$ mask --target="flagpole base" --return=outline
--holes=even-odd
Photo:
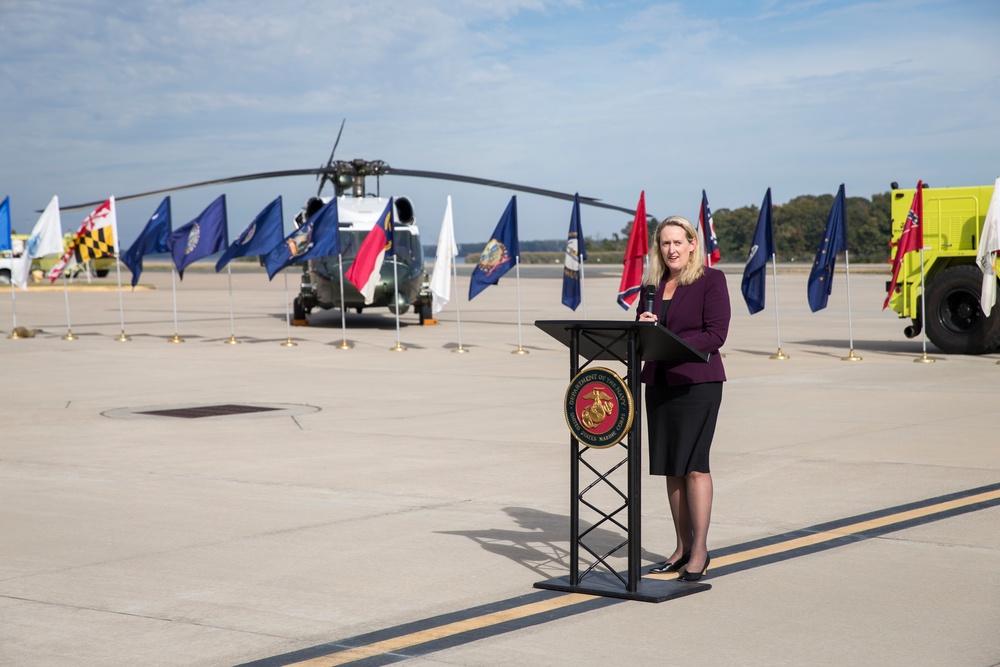
[[[916,363],[932,363],[936,362],[936,359],[928,356],[924,351],[921,356],[913,360]]]
[[[856,361],[860,361],[863,359],[860,357],[855,355],[852,347],[849,352],[848,356],[841,359],[843,361],[847,361],[852,362]]]
[[[225,344],[234,345],[240,344],[241,342],[236,338],[234,334],[231,334],[230,338],[228,340],[224,341]]]
[[[397,342],[397,343],[394,347],[390,348],[389,347],[390,351],[401,352],[407,351],[407,348],[403,345],[401,343]]]
[[[174,336],[167,341],[170,343],[183,343],[186,341],[178,335],[179,334],[175,332]]]
[[[63,340],[71,341],[73,340],[77,340],[78,338],[72,333],[71,329],[67,329],[67,334],[62,337]]]
[[[121,342],[131,342],[131,337],[127,336],[124,330],[125,329],[123,329],[118,337],[115,338],[116,341]]]
[[[347,340],[343,339],[340,344],[336,345],[337,349],[346,350],[353,349],[354,345]]]
[[[11,332],[7,337],[7,339],[14,340],[20,339],[24,338],[24,337],[20,335],[16,328],[15,329],[11,331]]]
[[[773,360],[787,360],[791,358],[782,352],[781,348],[779,347],[774,355],[771,355],[769,358]]]
[[[511,354],[521,355],[525,355],[529,354],[529,351],[524,349],[520,344],[516,349],[511,352]]]
[[[459,343],[458,347],[452,350],[453,353],[457,353],[462,354],[470,352],[460,344]],[[997,362],[1000,363],[1000,361]]]
[[[297,346],[297,342],[296,344],[291,338],[287,338],[286,341],[283,342],[279,345],[286,347],[293,347]]]

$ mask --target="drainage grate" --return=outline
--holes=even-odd
[[[243,414],[276,410],[281,408],[230,404],[220,405],[145,411],[136,412],[142,414],[191,419],[196,418]]]

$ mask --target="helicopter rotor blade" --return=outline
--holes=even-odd
[[[453,181],[511,190],[568,201],[573,201],[575,195],[536,187],[477,177],[442,172],[393,168],[383,162],[374,162],[367,165],[372,168],[360,177],[367,175],[377,176],[392,175]],[[337,167],[333,162],[326,167],[263,172],[210,180],[117,197],[116,201],[120,202],[201,187],[257,180],[312,175],[329,178],[337,173]],[[634,216],[637,210],[605,203],[593,197],[580,196],[580,204],[621,212]],[[69,211],[94,207],[102,203],[103,199],[97,201],[61,206],[60,210]]]
[[[264,172],[211,180],[160,189],[124,196],[116,197],[116,202],[125,201],[201,187],[246,181],[299,176],[328,174],[333,172],[333,169],[317,168]],[[104,202],[104,199],[91,202],[61,206],[59,210],[68,211],[94,207]]]
[[[535,187],[482,178],[442,172],[402,169],[387,166],[385,174],[390,175],[405,176],[445,180],[475,184],[512,190],[569,201],[574,201],[574,195]],[[596,207],[623,212],[634,216],[637,210],[604,203],[597,199],[590,197],[580,196],[580,203]]]
[[[346,120],[346,116],[342,121],[336,140],[327,163],[326,163],[325,167],[328,171],[333,164],[334,156],[342,134]],[[323,173],[322,175],[318,175],[319,185],[316,196],[319,197],[321,193],[322,189],[326,182],[330,177],[328,173]]]

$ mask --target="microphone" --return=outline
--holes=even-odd
[[[645,285],[644,290],[645,308],[646,312],[653,313],[654,309],[656,288],[654,285]]]

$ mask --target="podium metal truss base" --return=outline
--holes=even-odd
[[[634,592],[627,591],[620,580],[610,574],[592,572],[585,577],[579,585],[571,585],[569,575],[535,583],[533,587],[543,589],[657,603],[712,589],[710,584],[697,582],[683,582],[676,579],[663,580],[647,578],[639,579],[638,590]]]

